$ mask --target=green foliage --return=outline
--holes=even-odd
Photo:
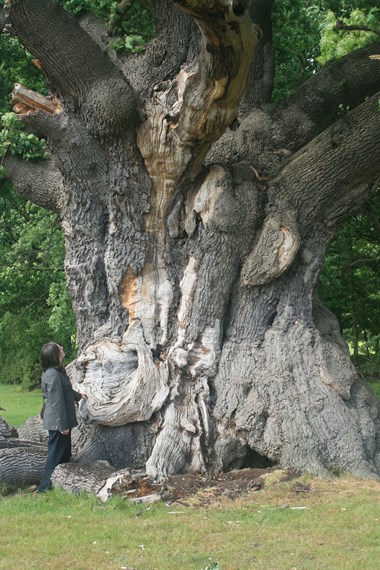
[[[1,55],[0,64],[0,115],[11,110],[11,93],[16,81],[43,94],[47,94],[47,86],[44,78],[39,69],[32,64],[33,56],[26,51],[17,39],[0,33],[0,51]]]
[[[283,0],[274,3],[273,22],[273,47],[275,55],[275,85],[273,93],[273,100],[278,101],[290,94],[294,89],[313,74],[320,67],[316,59],[319,54],[320,24],[323,17],[323,2]]]
[[[332,11],[328,11],[323,28],[321,42],[321,55],[317,58],[320,63],[325,64],[328,60],[339,58],[351,52],[372,42],[377,38],[376,34],[371,32],[358,30],[352,31],[339,31],[335,29],[336,20],[336,16]],[[368,13],[358,9],[352,11],[349,16],[340,18],[340,20],[344,25],[369,27],[378,31],[380,30],[379,23],[380,8],[371,8]]]
[[[22,200],[10,186],[3,186],[0,201],[0,256],[2,261],[0,268],[0,383],[16,383],[29,388],[39,385],[40,377],[38,358],[41,345],[53,339],[64,346],[68,358],[75,356],[75,324],[70,302],[66,291],[63,264],[64,247],[58,217]]]
[[[380,310],[380,197],[377,193],[365,207],[360,214],[349,219],[342,228],[337,238],[331,245],[326,256],[319,286],[321,298],[330,309],[337,317],[345,338],[348,342],[353,355],[354,362],[368,379],[380,378],[380,337],[379,332]]]
[[[79,14],[84,11],[88,11],[93,13],[100,18],[107,20],[114,14],[116,10],[117,2],[109,0],[59,0],[59,4],[60,4],[68,11],[75,15]]]
[[[373,33],[361,31],[346,32],[332,30],[338,18],[345,24],[366,25],[378,30],[379,8],[373,8],[373,3],[360,0],[351,1],[341,0],[279,0],[274,3],[273,22],[273,47],[275,55],[275,84],[273,94],[273,101],[279,101],[288,95],[298,86],[321,68],[322,64],[334,57],[340,57],[359,47],[371,42],[377,37]]]
[[[136,52],[143,51],[146,44],[155,35],[155,26],[150,7],[152,0],[146,0],[142,2],[136,0],[128,6],[125,12],[119,8],[119,2],[107,0],[60,0],[60,4],[67,10],[73,14],[77,15],[85,11],[91,12],[108,23],[109,30],[114,37],[109,42],[110,47],[117,52]]]
[[[9,112],[2,115],[0,119],[1,130],[0,131],[0,157],[4,156],[7,151],[14,155],[19,155],[26,160],[31,159],[46,158],[46,143],[45,139],[39,139],[35,134],[28,134],[25,130],[23,125],[18,119],[16,114],[12,112]]]

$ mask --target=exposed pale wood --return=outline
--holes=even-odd
[[[23,86],[18,83],[16,83],[12,92],[12,105],[14,106],[14,110],[19,113],[34,112],[40,110],[42,110],[54,115],[62,112],[62,105],[55,99],[48,98]]]
[[[102,425],[116,426],[139,421],[149,420],[153,413],[161,409],[169,393],[167,364],[163,363],[156,365],[153,361],[152,354],[144,339],[142,329],[139,321],[134,321],[130,325],[121,343],[110,340],[103,340],[89,346],[85,352],[77,361],[76,367],[80,375],[78,389],[87,395],[87,399],[83,399],[80,404],[79,412],[82,419],[88,422],[95,422]]]

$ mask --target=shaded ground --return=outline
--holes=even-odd
[[[261,490],[264,485],[265,476],[275,469],[242,469],[222,474],[216,478],[208,478],[192,474],[183,474],[170,477],[164,496],[164,500],[169,501],[183,502],[197,494],[202,493],[202,499],[207,503],[215,502],[218,498],[222,497],[232,499],[236,499],[249,492]],[[293,476],[289,472],[289,477]]]

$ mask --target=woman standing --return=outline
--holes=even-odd
[[[62,361],[64,357],[64,350],[60,345],[51,342],[44,345],[40,353],[40,364],[43,371],[41,381],[41,387],[44,399],[43,416],[43,426],[49,432],[48,445],[48,453],[41,482],[36,492],[42,493],[53,488],[50,478],[57,464],[69,462],[71,454],[71,429],[77,425],[75,409],[75,402],[81,399],[82,395],[74,390],[62,365]]]

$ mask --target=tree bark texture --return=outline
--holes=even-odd
[[[0,484],[12,487],[21,487],[41,482],[40,481],[47,454],[46,446],[38,443],[34,439],[28,440],[24,440],[18,439],[17,430],[0,417]]]
[[[207,471],[274,463],[320,474],[342,469],[364,476],[376,476],[380,468],[380,409],[377,400],[356,375],[335,319],[318,301],[316,286],[324,254],[344,218],[356,210],[374,189],[379,178],[380,116],[378,110],[379,62],[368,57],[379,52],[379,43],[364,48],[326,67],[278,107],[269,103],[273,80],[270,14],[271,2],[235,0],[181,0],[160,2],[156,37],[144,53],[117,61],[87,22],[82,26],[50,0],[8,0],[5,4],[7,26],[40,61],[57,104],[54,112],[32,109],[20,116],[30,129],[48,139],[51,159],[23,166],[23,176],[14,157],[4,159],[17,188],[31,200],[60,213],[65,238],[67,283],[78,319],[79,357],[70,367],[71,378],[89,397],[80,404],[79,454],[85,460],[106,459],[117,467],[143,468],[153,477],[162,478],[183,471]]]

